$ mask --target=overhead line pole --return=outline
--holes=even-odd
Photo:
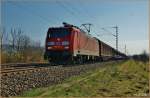
[[[115,37],[116,39],[116,49],[118,52],[118,26],[114,26],[116,27],[112,27],[110,28],[115,28],[116,30],[116,34],[114,34],[110,32],[104,28],[102,28],[103,30],[109,33]]]
[[[116,36],[115,34],[116,38],[116,49],[118,52],[118,26],[114,26],[116,27],[112,27],[116,29]]]

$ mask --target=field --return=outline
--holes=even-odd
[[[44,88],[39,88],[28,91],[23,93],[21,96],[32,97],[59,97],[57,96],[65,97],[70,96],[85,97],[90,96],[88,97],[109,96],[148,96],[149,90],[149,76],[148,63],[146,63],[146,64],[139,61],[129,60],[124,62],[118,63],[119,64],[114,63],[110,65],[105,67],[99,68],[93,71],[90,71],[79,76],[72,77],[68,79],[67,79],[61,84],[59,84],[51,86]]]

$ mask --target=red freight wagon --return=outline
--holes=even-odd
[[[45,59],[47,59],[51,62],[66,62],[75,61],[79,62],[89,60],[94,60],[98,58],[99,56],[99,45],[98,40],[95,39],[95,38],[88,36],[85,32],[74,26],[66,24],[64,24],[64,27],[61,27],[49,28],[49,31],[48,29],[45,45],[45,56],[44,54]]]

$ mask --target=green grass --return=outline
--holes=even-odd
[[[136,62],[132,60],[128,60],[128,61],[121,63],[116,64],[116,63],[111,64],[110,66],[102,67],[93,71],[90,71],[86,73],[79,76],[72,77],[66,80],[65,80],[63,84],[54,85],[46,88],[42,88],[34,89],[30,91],[24,92],[22,96],[34,97],[65,97],[69,96],[80,97],[85,97],[87,96],[92,97],[97,96],[95,97],[102,96],[146,96],[144,95],[148,94],[148,88],[149,86],[148,81],[149,83],[148,74],[148,64],[144,64],[141,62]]]

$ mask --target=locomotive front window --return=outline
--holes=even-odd
[[[58,29],[54,30],[50,30],[48,36],[50,38],[59,38],[64,37],[69,35],[70,33],[68,30],[64,29],[56,30]]]

